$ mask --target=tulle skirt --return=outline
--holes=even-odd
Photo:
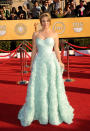
[[[47,124],[49,123],[53,125],[58,125],[64,122],[68,124],[71,124],[73,121],[74,113],[74,109],[70,104],[69,102],[65,91],[64,80],[62,76],[63,74],[63,69],[58,61],[54,52],[48,57],[49,56],[39,56],[38,54],[36,55],[34,60],[30,78],[29,81],[27,89],[27,94],[26,96],[24,105],[23,105],[18,114],[18,118],[20,121],[22,126],[29,126],[34,120],[38,120],[40,124]]]

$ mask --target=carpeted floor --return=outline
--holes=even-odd
[[[27,89],[27,85],[18,85],[17,82],[21,80],[21,73],[20,60],[16,58],[10,59],[12,60],[2,59],[0,61],[0,131],[25,131],[31,131],[35,130],[39,131],[43,130],[60,131],[89,131],[90,129],[90,59],[89,57],[79,56],[70,56],[70,78],[74,80],[71,82],[65,82],[65,86],[67,95],[71,105],[72,105],[75,110],[75,115],[73,121],[73,123],[69,125],[64,123],[58,126],[53,126],[49,124],[47,125],[40,125],[38,121],[35,121],[31,124],[32,125],[27,127],[23,127],[20,125],[20,121],[17,119],[17,115],[19,110],[24,103]],[[24,75],[24,80],[29,80],[30,72],[25,74]],[[64,72],[64,79],[67,78],[67,72]],[[65,66],[66,64],[66,57],[64,60]],[[29,71],[29,68],[27,68],[25,69]],[[30,63],[28,60],[28,64]]]

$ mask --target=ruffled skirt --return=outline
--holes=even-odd
[[[54,52],[48,57],[49,56],[44,57],[40,56],[37,54],[34,60],[30,78],[29,81],[27,89],[27,95],[25,100],[26,100],[24,104],[20,110],[18,114],[18,118],[20,121],[22,126],[29,126],[34,120],[38,120],[40,124],[47,124],[49,123],[53,125],[58,125],[64,122],[68,124],[70,124],[73,122],[74,112],[73,114],[74,110],[72,106],[71,106],[68,100],[65,90],[64,84],[64,80],[62,76],[63,72],[63,70],[60,65],[60,64],[57,59],[55,54]]]

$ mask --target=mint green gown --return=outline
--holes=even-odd
[[[20,109],[18,114],[18,118],[20,121],[22,126],[29,126],[34,120],[38,120],[40,124],[47,124],[58,125],[64,122],[68,124],[71,124],[73,121],[74,113],[74,109],[70,104],[69,102],[65,91],[64,80],[62,76],[63,74],[63,70],[58,60],[54,51],[53,52],[54,40],[52,37],[49,37],[45,39],[44,40],[40,38],[36,38],[36,44],[38,49],[38,53],[37,53],[33,62],[32,70],[27,89],[27,94],[25,100],[25,102],[21,109]]]

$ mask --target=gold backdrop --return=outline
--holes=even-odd
[[[52,22],[51,26],[51,29],[58,33],[60,39],[61,38],[67,38],[84,37],[90,37],[90,17],[81,17],[77,18],[58,18],[52,19],[51,24]],[[39,24],[38,23],[38,28],[39,30],[40,26],[39,20],[33,19],[29,19],[31,20],[1,20],[0,23],[0,40],[19,40],[28,39],[32,39],[32,35],[35,30],[35,28],[34,24],[38,22]]]

